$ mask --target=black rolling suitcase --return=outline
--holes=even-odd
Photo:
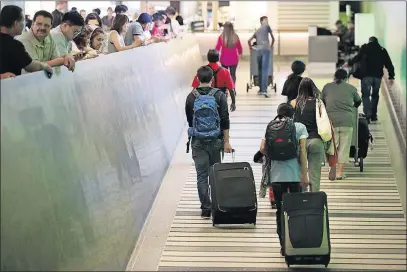
[[[368,121],[363,114],[358,114],[357,110],[355,110],[356,121],[355,122],[355,128],[353,134],[352,145],[351,145],[349,157],[354,158],[354,162],[355,166],[360,168],[360,172],[363,172],[364,168],[364,160],[367,156],[369,148],[370,143],[374,144],[373,143],[373,137],[370,132],[369,127]]]
[[[256,224],[257,210],[257,200],[255,182],[253,172],[250,164],[246,162],[231,163],[217,163],[211,167],[209,178],[210,186],[212,209],[212,216],[213,226],[223,224]]]
[[[330,261],[331,248],[330,239],[327,196],[324,192],[306,192],[304,193],[287,193],[283,195],[282,230],[283,244],[283,248],[285,255],[285,260],[288,267],[291,265],[325,265],[326,268]]]

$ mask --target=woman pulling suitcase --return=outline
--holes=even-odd
[[[271,185],[275,200],[277,210],[276,213],[276,225],[281,247],[281,254],[284,255],[283,244],[283,233],[281,228],[282,208],[282,202],[283,194],[288,192],[293,193],[301,191],[301,184],[305,189],[308,185],[306,142],[308,135],[306,128],[302,123],[294,123],[292,119],[293,113],[293,109],[290,104],[284,103],[277,108],[277,116],[274,120],[270,122],[266,129],[265,138],[261,139],[260,152],[265,155],[267,159],[260,191],[260,197],[264,197],[266,192],[266,188]]]

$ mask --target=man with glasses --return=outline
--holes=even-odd
[[[82,29],[84,26],[84,20],[78,12],[74,12],[70,11],[70,12],[65,13],[63,17],[62,22],[59,26],[51,30],[51,35],[55,42],[60,56],[70,55],[72,51],[72,46],[71,42],[74,38],[80,34]]]
[[[73,71],[75,67],[75,61],[70,55],[60,56],[55,42],[49,34],[52,26],[52,21],[53,17],[50,13],[44,10],[42,10],[35,13],[32,26],[30,30],[15,38],[20,41],[24,46],[26,50],[30,56],[33,60],[37,60],[42,62],[46,62],[52,67],[60,66],[65,65],[69,70]]]
[[[21,35],[24,27],[24,16],[21,8],[13,5],[8,5],[3,7],[0,14],[0,42],[1,46],[0,55],[0,79],[5,79],[21,75],[22,69],[28,72],[33,72],[43,70],[52,75],[53,71],[52,68],[46,63],[40,62],[32,59],[26,51],[22,43],[13,38],[16,36]]]

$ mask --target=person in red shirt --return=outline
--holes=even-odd
[[[160,27],[164,24],[163,22],[164,18],[161,14],[157,13],[154,13],[152,17],[152,22],[153,20],[154,24],[152,31],[152,35],[155,36],[164,37],[164,29],[163,29]]]
[[[213,70],[214,74],[214,79],[211,87],[218,88],[226,94],[228,90],[231,97],[232,103],[229,109],[233,112],[236,108],[235,93],[234,89],[235,87],[230,73],[228,69],[222,67],[219,63],[219,52],[213,48],[208,51],[207,58],[209,63],[208,66]],[[200,84],[200,83],[196,75],[192,83],[192,88],[197,88]]]

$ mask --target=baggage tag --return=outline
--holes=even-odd
[[[53,69],[55,69],[55,73],[58,77],[61,73],[61,68],[62,67],[58,66]]]

